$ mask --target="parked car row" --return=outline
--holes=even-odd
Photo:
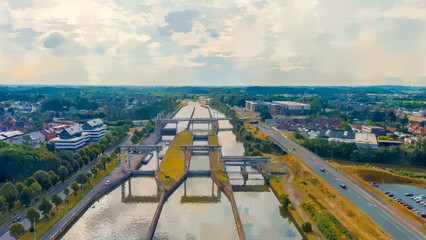
[[[401,199],[395,196],[391,193],[386,191],[387,192],[383,192],[395,201],[399,203],[403,206],[411,210],[423,218],[425,218],[426,220],[426,215],[425,213],[413,208],[413,206],[408,203],[406,203]],[[414,200],[420,197],[413,196],[412,193],[410,198]],[[424,204],[426,204],[425,202],[420,203],[419,201],[419,203],[425,206]],[[406,193],[405,196],[409,196],[408,193]]]
[[[426,202],[425,198],[424,198],[420,196],[411,196],[410,199],[411,199],[417,203],[422,204],[420,205],[426,206]]]

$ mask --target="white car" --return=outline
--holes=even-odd
[[[110,181],[108,179],[105,183],[105,185],[109,185],[110,183]]]

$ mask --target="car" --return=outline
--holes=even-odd
[[[407,203],[402,203],[402,204],[404,207],[410,205]]]
[[[295,147],[294,149],[293,147],[293,151],[296,151]]]
[[[105,183],[106,186],[110,184],[110,181],[108,179]]]
[[[374,182],[369,183],[374,187],[378,187],[378,184]]]
[[[13,219],[13,223],[18,222],[19,222],[21,218],[20,217],[19,215],[18,217],[17,217]]]
[[[394,195],[392,193],[387,196],[391,197],[394,197]]]
[[[344,189],[346,189],[347,188],[345,184],[340,184],[340,187]]]
[[[408,196],[410,197],[414,195],[411,193],[406,193],[403,195]]]
[[[383,192],[387,195],[389,195],[391,193],[387,191]]]
[[[320,168],[321,173],[322,172],[325,172],[325,169],[324,168]]]
[[[406,208],[411,209],[412,209],[414,208],[410,205],[409,205],[407,206],[406,207]]]

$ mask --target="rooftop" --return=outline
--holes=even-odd
[[[273,103],[285,105],[298,106],[310,106],[309,104],[299,103],[300,102],[286,101],[273,101]]]

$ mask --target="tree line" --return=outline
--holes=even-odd
[[[422,166],[426,166],[426,162],[424,161],[426,158],[426,138],[418,138],[415,144],[407,147],[401,146],[393,146],[389,148],[383,147],[376,149],[369,147],[364,147],[358,148],[355,143],[330,142],[328,139],[316,138],[314,139],[305,139],[302,144],[310,150],[318,154],[319,156],[327,158],[335,158],[357,162],[367,163],[369,162],[373,163],[394,164],[404,164],[406,161],[413,165]]]
[[[25,181],[13,183],[9,181],[0,188],[0,212],[5,212],[10,210],[18,203],[25,205],[29,205],[31,201],[41,195],[60,182],[63,182],[78,171],[98,158],[105,150],[109,149],[118,144],[126,137],[130,127],[127,124],[119,127],[114,127],[101,138],[99,143],[95,143],[80,149],[76,152],[68,151],[61,151],[54,153],[48,151],[45,147],[35,148],[23,145],[17,145],[7,146],[0,149],[0,164],[6,167],[9,180],[19,176],[31,175]],[[94,167],[101,168],[101,165],[105,166],[106,163],[111,161],[111,157],[105,157]],[[16,154],[12,154],[13,149],[17,149]],[[94,175],[98,174],[94,170],[90,172]],[[27,149],[27,152],[21,149]],[[2,156],[8,156],[6,159]],[[5,151],[6,155],[2,155]],[[117,152],[112,155],[115,156]]]

